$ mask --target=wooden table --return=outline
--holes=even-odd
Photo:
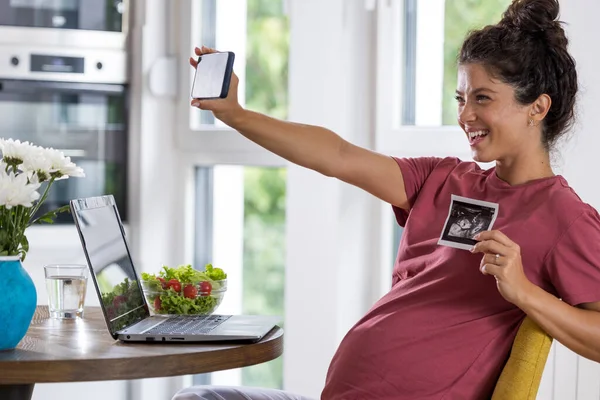
[[[100,307],[86,307],[84,319],[72,321],[49,319],[48,307],[38,306],[31,325],[25,337],[14,350],[0,351],[0,400],[26,400],[31,398],[35,383],[93,381],[134,379],[203,373],[248,366],[272,360],[283,353],[283,330],[277,327],[259,342],[252,344],[194,344],[124,343],[113,339],[108,332]]]

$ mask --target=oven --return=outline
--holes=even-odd
[[[0,0],[0,26],[6,26],[61,29],[102,31],[111,32],[122,32],[126,26],[127,12],[127,2],[122,0]]]
[[[36,145],[58,149],[84,169],[85,177],[56,181],[40,213],[44,213],[67,204],[70,199],[108,194],[113,194],[123,219],[127,220],[127,171],[128,149],[127,120],[128,89],[126,75],[126,57],[124,51],[108,50],[82,50],[62,48],[10,46],[0,45],[0,137],[32,142]],[[62,213],[55,223],[72,223],[72,217],[67,213]]]

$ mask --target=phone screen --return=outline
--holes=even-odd
[[[234,53],[231,52],[208,53],[199,57],[193,83],[191,97],[197,99],[204,99],[225,98],[227,95],[233,67]]]

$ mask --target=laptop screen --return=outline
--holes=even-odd
[[[71,207],[97,292],[101,299],[101,304],[110,331],[113,336],[119,331],[149,316],[148,310],[133,265],[119,215],[113,196],[102,196],[75,200],[71,201]]]

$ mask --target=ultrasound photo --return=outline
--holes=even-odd
[[[491,230],[497,216],[499,205],[495,203],[488,202],[452,195],[449,213],[440,238],[438,244],[466,250],[470,250],[477,242],[473,237],[484,230]]]

